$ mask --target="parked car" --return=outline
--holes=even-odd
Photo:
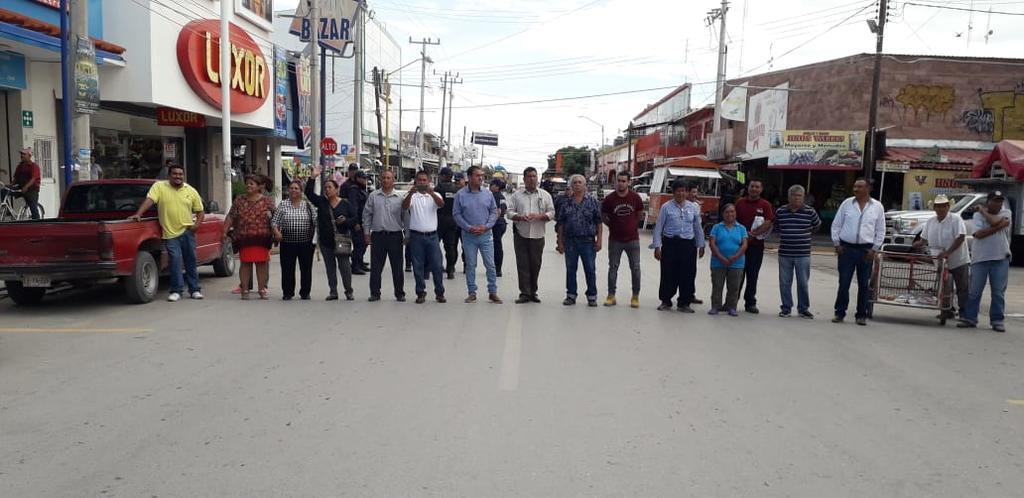
[[[885,243],[903,245],[912,244],[914,240],[923,230],[928,220],[935,216],[934,210],[930,209],[912,210],[890,211],[885,213],[886,223],[886,232]],[[975,207],[985,203],[986,193],[973,193],[950,194],[950,216],[959,216],[968,221],[972,220]],[[974,231],[974,223],[967,223],[968,236]]]
[[[157,292],[164,248],[161,229],[154,209],[146,213],[140,222],[125,219],[139,208],[155,180],[124,179],[75,182],[65,194],[58,219],[21,221],[0,224],[0,280],[4,281],[9,296],[17,305],[35,305],[42,300],[47,289],[63,283],[83,287],[106,281],[119,281],[131,303],[146,303],[152,301]],[[225,216],[217,214],[208,214],[197,231],[197,260],[200,265],[212,265],[217,276],[224,277],[234,274],[236,263],[230,242],[222,238]]]

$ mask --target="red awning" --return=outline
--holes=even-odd
[[[690,157],[685,157],[674,159],[667,163],[661,165],[659,166],[678,167],[700,168],[709,169],[717,169],[720,167],[717,163],[707,160],[699,156],[688,156]]]
[[[972,178],[981,178],[989,176],[992,165],[998,162],[1005,171],[1007,175],[1012,177],[1019,181],[1024,182],[1024,141],[1012,140],[1003,140],[997,144],[995,148],[983,158],[975,163],[972,172]]]
[[[911,166],[934,169],[969,170],[975,163],[989,154],[988,151],[959,149],[914,148],[908,147],[887,147],[885,156],[882,160],[894,162],[916,163]]]

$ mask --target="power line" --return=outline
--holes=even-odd
[[[995,14],[1003,15],[1024,16],[1024,12],[1010,12],[1006,11],[984,10],[971,8],[957,7],[942,5],[925,4],[910,2],[904,2],[903,5],[908,6],[918,6],[939,9],[968,12]]]

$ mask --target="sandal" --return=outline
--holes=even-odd
[[[250,299],[249,294],[250,296],[250,292],[248,291],[240,291],[241,300],[248,300]]]
[[[264,288],[259,291],[259,296],[261,300],[267,300],[269,295],[269,289],[265,288]]]

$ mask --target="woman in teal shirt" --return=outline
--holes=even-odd
[[[712,276],[712,290],[710,315],[716,315],[720,311],[727,310],[730,316],[737,316],[736,309],[743,277],[745,260],[744,254],[748,244],[747,238],[748,234],[746,229],[742,224],[736,223],[736,210],[734,204],[726,204],[722,211],[723,221],[715,225],[711,230],[709,239],[711,251],[713,256],[710,263]],[[725,307],[723,308],[722,297],[723,287],[727,287]]]

